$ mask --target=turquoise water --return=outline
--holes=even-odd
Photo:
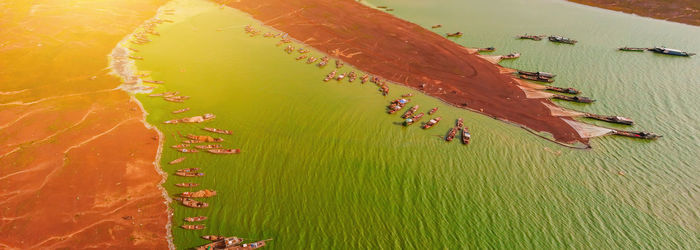
[[[377,5],[389,5],[397,16],[425,26],[443,23],[442,32],[464,31],[465,36],[455,41],[469,47],[496,46],[498,55],[516,51],[524,53],[521,59],[501,63],[506,67],[557,72],[557,85],[575,87],[599,101],[592,105],[559,104],[584,111],[630,116],[638,122],[632,129],[652,130],[666,137],[653,142],[613,137],[593,139],[593,150],[573,150],[551,143],[516,127],[476,114],[445,105],[437,100],[392,84],[390,97],[382,97],[374,85],[333,81],[325,83],[320,80],[330,71],[299,62],[275,45],[279,40],[247,36],[242,27],[248,24],[261,25],[243,13],[198,0],[181,0],[170,3],[178,11],[172,22],[158,27],[162,36],[139,48],[145,60],[136,62],[140,70],[152,72],[153,78],[167,83],[155,91],[176,91],[193,98],[182,104],[170,103],[158,98],[136,95],[149,113],[147,120],[158,127],[166,137],[162,161],[165,172],[172,173],[176,168],[201,167],[207,175],[194,181],[220,192],[216,197],[205,199],[211,207],[197,210],[175,204],[174,227],[181,225],[183,216],[208,215],[207,229],[199,232],[172,229],[178,249],[206,243],[197,237],[204,234],[234,235],[251,239],[273,239],[268,246],[275,249],[438,248],[633,248],[693,249],[700,243],[698,197],[699,162],[698,111],[692,101],[700,94],[697,88],[700,77],[698,58],[678,58],[645,53],[621,53],[615,47],[665,45],[699,53],[700,28],[643,18],[556,1],[396,1],[370,1]],[[164,163],[183,155],[168,147],[184,140],[176,134],[201,133],[203,125],[234,130],[223,145],[243,149],[240,155],[189,154],[185,163],[173,166]],[[415,93],[412,104],[419,104],[423,112],[438,105],[444,121],[426,132],[415,126],[403,128],[397,115],[386,115],[384,106],[398,94]],[[470,146],[446,142],[441,139],[457,117],[462,117],[474,136]],[[576,46],[513,39],[524,32],[561,34],[581,41]],[[161,121],[212,112],[218,118],[205,124],[165,125]],[[164,185],[172,195],[185,190],[172,185],[188,179],[171,176]],[[169,111],[189,106],[192,110],[176,116]]]

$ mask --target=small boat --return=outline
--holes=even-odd
[[[533,72],[518,70],[518,74],[523,75],[534,76],[539,77],[552,78],[556,77],[556,75],[548,72]]]
[[[200,135],[202,136],[189,134],[185,136],[185,137],[192,140],[196,140],[202,142],[222,142],[225,140],[222,138],[215,138],[210,136],[206,136]]]
[[[181,103],[185,101],[183,99],[168,97],[163,99],[170,102]]]
[[[435,28],[440,28],[443,26],[440,24],[436,25],[434,25],[430,28],[437,29]]]
[[[213,240],[209,239],[214,242],[194,248],[196,250],[208,250],[223,249],[238,250],[247,249],[251,249],[250,247],[242,248],[241,246],[237,246],[243,242],[243,239],[236,237],[224,237],[226,238]]]
[[[360,77],[361,81],[362,84],[366,83],[368,81],[369,77],[368,75],[362,75],[364,76]]]
[[[335,59],[337,60],[335,60],[336,68],[338,68],[338,69],[343,67],[344,65],[344,63],[340,60]]]
[[[627,51],[642,52],[649,49],[650,48],[642,48],[626,47],[622,47],[618,48],[618,50],[623,51]]]
[[[389,7],[385,6],[377,6],[377,8],[381,8],[385,9]]]
[[[549,36],[548,39],[553,42],[569,44],[576,44],[578,41],[572,39],[559,36]]]
[[[310,59],[309,57],[306,63],[309,64],[316,62],[318,59],[314,57],[310,57]]]
[[[222,240],[226,237],[218,235],[217,235],[205,235],[200,237],[203,239],[204,239],[212,241],[217,241]]]
[[[189,230],[198,230],[205,229],[205,225],[181,225],[181,228]]]
[[[520,78],[522,79],[536,81],[550,83],[554,82],[554,79],[546,77],[538,76],[523,75],[519,75]]]
[[[502,56],[501,55],[501,59],[512,59],[519,58],[521,54],[519,53],[510,53],[510,54]]]
[[[180,157],[182,158],[178,158],[169,162],[170,166],[171,165],[177,164],[182,162],[187,158],[185,157]]]
[[[691,53],[682,51],[681,50],[673,49],[662,47],[655,47],[648,50],[657,53],[669,55],[682,56],[689,57],[695,55],[695,53]]]
[[[179,152],[186,153],[196,153],[200,151],[196,149],[180,148],[182,149],[178,149]]]
[[[626,131],[614,130],[613,129],[612,134],[616,135],[629,137],[643,139],[647,139],[654,140],[659,138],[663,136],[655,134],[654,133],[638,131]]]
[[[404,98],[408,97],[412,97],[414,95],[411,93],[407,93],[409,94],[404,94],[400,97],[404,97]]]
[[[180,109],[178,110],[172,111],[173,114],[177,114],[185,112],[190,110],[190,108],[182,108],[184,109]]]
[[[186,148],[190,146],[191,145],[183,144],[178,144],[176,145],[172,145],[171,148],[179,149],[184,148]]]
[[[330,59],[326,56],[325,56],[321,58],[321,62],[317,64],[318,67],[322,67],[326,66],[329,60]]]
[[[195,148],[202,149],[213,149],[222,148],[222,145],[220,144],[209,144],[207,145],[200,145],[194,146]]]
[[[424,129],[428,129],[432,127],[438,123],[441,119],[441,117],[437,117],[428,121],[422,128]]]
[[[491,52],[495,51],[495,48],[493,47],[489,47],[485,48],[478,48],[477,51],[480,52]]]
[[[297,60],[301,60],[307,58],[307,55],[301,55],[295,58]]]
[[[562,93],[570,94],[574,94],[575,95],[580,93],[580,91],[573,88],[564,88],[552,86],[545,86],[546,91],[547,90],[554,91]]]
[[[174,174],[183,177],[200,177],[205,175],[204,173],[194,172],[177,172]]]
[[[558,95],[556,94],[552,96],[554,97],[552,98],[557,99],[569,101],[581,103],[591,103],[596,101],[587,97],[582,97],[576,96],[572,97],[570,96]]]
[[[524,34],[526,35],[521,35],[517,37],[520,39],[528,39],[538,41],[542,40],[542,36],[534,35],[530,35]]]
[[[300,48],[298,51],[299,53],[304,54],[309,52],[311,51],[303,48]]]
[[[410,102],[410,99],[406,99],[403,98],[392,101],[391,103],[388,107],[389,110],[388,111],[389,114],[392,114],[400,110],[409,102]]]
[[[197,208],[205,208],[209,206],[209,204],[204,202],[202,202],[192,199],[186,198],[182,198],[181,200],[181,204],[188,207]]]
[[[145,58],[138,56],[129,56],[130,59],[137,60],[142,60]]]
[[[624,117],[618,116],[610,116],[600,115],[589,113],[585,113],[584,116],[585,117],[613,123],[628,125],[632,125],[634,122],[632,119]]]
[[[348,81],[350,82],[352,82],[357,78],[357,74],[353,71],[352,71],[347,75],[348,77]]]
[[[206,127],[202,129],[209,132],[211,132],[216,133],[229,135],[232,134],[232,131],[228,130],[219,129]]]
[[[469,131],[468,127],[464,127],[463,129],[462,127],[462,141],[465,145],[469,144],[471,136],[469,132]]]
[[[389,89],[387,85],[383,84],[380,89],[381,92],[383,96],[387,96],[389,92]]]
[[[193,144],[202,143],[202,141],[196,140],[186,140],[181,142],[184,142],[182,143],[189,144]]]
[[[180,197],[187,198],[206,198],[214,196],[217,194],[216,191],[208,189],[203,189],[205,190],[201,190],[193,192],[184,192],[179,195]]]
[[[188,217],[184,218],[184,221],[189,222],[196,222],[203,221],[209,218],[205,216],[199,216],[197,217]]]
[[[445,140],[449,142],[453,140],[456,135],[458,128],[456,127],[452,127],[454,128],[451,128],[445,138]]]
[[[329,80],[334,78],[337,72],[337,70],[335,70],[331,72],[324,78],[325,83],[326,82],[330,81]]]
[[[256,241],[258,242],[249,243],[245,243],[241,245],[242,249],[254,249],[261,248],[265,246],[267,246],[266,245],[265,241]]]
[[[428,115],[431,115],[438,111],[438,107],[436,107],[432,109],[428,112]]]
[[[206,151],[210,152],[208,153],[219,154],[236,154],[240,153],[240,149],[211,149]]]
[[[404,126],[407,126],[419,121],[424,115],[424,113],[420,113],[410,118],[406,119],[404,122]]]
[[[416,112],[419,107],[419,105],[416,105],[414,106],[404,113],[401,117],[405,119],[410,117]]]
[[[464,34],[461,32],[456,32],[454,33],[447,33],[446,36],[449,37],[460,37]]]
[[[195,172],[199,170],[199,168],[183,168],[185,169],[180,169],[176,170],[176,172],[180,172],[187,173],[187,172],[191,173]]]
[[[345,77],[347,73],[344,73],[339,75],[336,77],[337,82],[338,81],[340,81],[345,78]]]
[[[154,80],[141,80],[146,83],[158,84],[162,84],[166,83],[164,81]]]
[[[196,187],[200,185],[199,183],[178,183],[176,184],[175,185],[175,186],[180,187]]]
[[[391,8],[388,8],[384,10],[388,11],[392,11],[395,9]]]
[[[458,118],[457,123],[456,121],[456,125],[458,129],[462,129],[463,127],[463,120],[462,118]]]

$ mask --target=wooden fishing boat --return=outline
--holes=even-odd
[[[354,71],[350,71],[352,72],[348,73],[347,78],[348,76],[348,81],[351,82],[353,82],[356,78],[357,76],[355,72]]]
[[[456,32],[454,33],[447,33],[446,36],[449,37],[460,37],[464,34],[461,32]]]
[[[619,48],[618,49],[618,50],[625,51],[642,52],[648,50],[648,48],[642,48],[626,47],[621,47]]]
[[[419,107],[419,105],[416,105],[414,106],[404,113],[401,117],[405,119],[410,117],[416,112]]]
[[[456,127],[452,127],[454,128],[451,128],[445,138],[445,140],[449,142],[453,140],[456,135],[458,128]]]
[[[667,55],[682,56],[689,57],[695,55],[695,53],[692,53],[683,51],[676,49],[667,48],[663,47],[654,47],[647,50],[654,52],[655,53],[665,54]]]
[[[166,83],[164,81],[154,80],[141,80],[146,83],[158,84],[162,84]]]
[[[209,206],[209,204],[204,202],[202,202],[192,199],[186,198],[182,198],[181,200],[181,204],[188,207],[197,208],[205,208]]]
[[[185,136],[185,137],[192,140],[196,140],[202,142],[222,142],[225,140],[222,138],[216,138],[209,136],[199,135],[195,135],[189,134]]]
[[[191,144],[202,143],[202,141],[196,140],[184,140],[186,141],[182,141],[182,143]]]
[[[462,127],[462,139],[461,137],[463,144],[467,145],[468,144],[469,144],[471,136],[469,132],[469,131],[468,127],[464,127],[463,129]]]
[[[304,54],[309,52],[311,51],[303,48],[300,48],[298,51],[299,53]]]
[[[598,120],[603,121],[620,124],[628,125],[632,125],[634,122],[632,119],[624,117],[618,116],[608,116],[589,113],[585,113],[584,116],[585,117]]]
[[[364,76],[360,77],[361,81],[361,84],[363,84],[367,82],[369,78],[369,76],[367,75],[362,75]]]
[[[478,48],[477,51],[480,52],[491,52],[495,51],[495,48],[493,47],[489,47],[485,48]]]
[[[145,58],[138,56],[129,56],[130,59],[137,60],[142,60]]]
[[[334,70],[328,74],[324,80],[326,82],[330,81],[329,80],[334,78],[337,72],[337,70]]]
[[[200,151],[196,149],[180,148],[182,149],[178,149],[179,152],[186,153],[196,153]]]
[[[203,239],[204,239],[212,241],[217,241],[222,240],[226,237],[218,235],[217,235],[205,235],[200,237]]]
[[[183,168],[185,169],[179,169],[175,171],[177,172],[195,172],[199,170],[199,168]]]
[[[440,24],[436,25],[431,26],[432,29],[440,28],[443,26]]]
[[[185,101],[183,99],[168,97],[167,97],[163,99],[170,102],[181,103]]]
[[[574,97],[561,95],[556,94],[552,96],[554,97],[552,98],[557,99],[564,100],[568,101],[582,103],[591,103],[596,101],[587,97],[583,97],[575,96]]]
[[[338,81],[340,81],[345,78],[345,77],[347,73],[343,73],[343,74],[338,75],[336,79]]]
[[[185,112],[190,110],[190,108],[182,108],[184,109],[180,109],[178,110],[172,111],[173,114],[177,114]]]
[[[411,93],[407,93],[409,94],[404,94],[400,96],[403,97],[405,98],[407,97],[411,97],[414,95]]]
[[[177,172],[174,174],[179,176],[186,177],[200,177],[205,175],[204,173],[194,172]]]
[[[196,225],[181,225],[181,228],[189,230],[200,230],[205,229],[205,225],[198,224]]]
[[[211,132],[216,133],[229,135],[232,134],[232,131],[228,130],[220,129],[206,127],[202,129],[209,132]]]
[[[327,56],[323,56],[325,57],[321,58],[321,62],[317,64],[318,67],[322,67],[326,66],[329,60],[329,58]]]
[[[182,158],[178,158],[169,162],[170,166],[171,165],[177,164],[182,162],[187,158],[185,157],[180,157]]]
[[[549,36],[548,39],[553,42],[561,43],[570,44],[572,45],[577,43],[578,41],[569,38],[558,36]]]
[[[239,245],[243,242],[243,238],[233,237],[227,237],[222,239],[212,240],[214,242],[203,245],[195,248],[195,250],[210,250],[227,249],[225,250],[241,249]]]
[[[432,115],[436,112],[437,112],[439,108],[437,107],[436,107],[432,109],[428,112],[428,115]]]
[[[214,196],[217,194],[216,191],[208,189],[203,189],[205,190],[201,190],[193,192],[184,192],[178,195],[181,197],[186,198],[206,198]]]
[[[580,92],[580,91],[573,88],[565,88],[550,86],[545,86],[545,89],[562,93],[571,94],[579,94]]]
[[[654,140],[659,138],[663,136],[659,135],[650,132],[636,131],[629,131],[613,130],[611,133],[615,135],[623,136],[641,139],[647,139]]]
[[[463,125],[463,120],[462,118],[458,118],[458,121],[457,119],[456,125],[458,129],[462,129]]]
[[[240,153],[240,149],[211,149],[206,151],[210,152],[208,153],[219,154],[236,154]]]
[[[308,64],[310,64],[316,62],[318,59],[312,56],[311,58],[310,56],[306,62]]]
[[[199,216],[197,217],[188,217],[184,218],[184,221],[191,222],[196,222],[203,221],[209,218],[205,216]]]
[[[259,241],[251,243],[247,243],[241,244],[241,246],[237,248],[236,247],[232,248],[238,250],[251,249],[255,249],[264,247],[266,245],[265,241],[269,241],[267,240],[263,241]]]
[[[501,59],[512,59],[519,58],[521,54],[519,53],[512,53],[507,55],[501,56]]]
[[[172,145],[171,148],[179,149],[184,148],[186,148],[190,146],[191,145],[183,144],[179,144],[177,145]]]
[[[540,76],[521,75],[520,75],[518,76],[522,79],[536,81],[550,83],[554,82],[554,79]]]
[[[196,187],[200,185],[199,183],[178,183],[176,184],[175,185],[175,186],[180,187]]]
[[[532,72],[520,70],[519,69],[517,73],[521,75],[525,75],[539,77],[552,78],[556,77],[556,75],[548,72]]]
[[[297,60],[301,60],[307,58],[307,55],[301,55],[295,58]]]
[[[526,35],[522,35],[518,36],[518,38],[523,39],[528,39],[538,41],[542,40],[542,36],[536,35],[530,35],[524,34]]]
[[[194,146],[195,148],[207,150],[205,149],[213,149],[222,148],[222,145],[220,144],[208,144],[206,145],[198,145]]]
[[[405,120],[404,122],[404,126],[407,126],[419,121],[424,115],[424,113],[420,113],[412,117]]]
[[[424,129],[428,129],[432,127],[438,123],[441,119],[441,117],[437,117],[430,120],[425,124],[424,124],[422,128]]]

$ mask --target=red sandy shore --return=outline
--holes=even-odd
[[[330,54],[337,49],[343,53],[339,57],[362,70],[380,76],[388,80],[418,89],[421,84],[426,84],[422,92],[461,107],[466,103],[467,107],[487,115],[522,125],[535,131],[551,133],[557,141],[565,143],[583,142],[587,144],[588,140],[579,136],[576,131],[559,117],[552,116],[544,103],[553,104],[547,99],[528,99],[511,76],[499,73],[502,68],[472,54],[463,47],[417,25],[397,18],[381,11],[373,9],[353,0],[220,0],[216,1],[238,9],[248,13],[265,24],[288,33],[292,37],[310,46]]]
[[[159,185],[162,178],[153,166],[158,144],[158,134],[143,124],[143,113],[126,92],[116,89],[121,80],[107,74],[107,56],[119,41],[146,19],[151,17],[164,0],[151,1],[133,0],[93,1],[58,0],[54,1],[16,1],[0,5],[0,104],[0,249],[114,248],[119,249],[159,249],[168,248],[166,225],[168,221],[167,210]]]
[[[569,1],[596,7],[636,14],[642,16],[699,26],[700,26],[700,1],[696,0],[615,0],[567,0]]]

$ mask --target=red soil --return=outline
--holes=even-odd
[[[602,8],[636,14],[642,16],[665,20],[693,25],[700,26],[700,1],[696,0],[667,0],[663,1],[659,0],[567,0],[569,1]]]
[[[4,4],[0,10],[0,78],[0,248],[42,249],[71,248],[113,248],[122,249],[145,248],[167,248],[167,206],[159,188],[160,176],[153,165],[157,150],[158,138],[156,131],[146,128],[142,122],[143,114],[137,104],[126,93],[116,89],[121,80],[106,74],[107,56],[118,42],[146,19],[154,15],[156,10],[164,1],[119,0],[109,1],[91,1],[60,0],[56,1],[20,1]]]
[[[502,68],[483,59],[441,36],[412,23],[400,19],[352,0],[333,1],[329,0],[216,0],[219,2],[246,12],[267,25],[288,33],[292,37],[310,46],[330,54],[337,49],[341,52],[340,57],[361,70],[383,77],[388,80],[412,87],[457,106],[464,106],[493,117],[522,125],[535,131],[551,133],[557,141],[565,143],[583,142],[588,143],[587,139],[580,137],[577,132],[560,118],[551,115],[549,110],[543,103],[553,104],[547,99],[528,99],[511,76],[498,72]],[[425,82],[425,88],[418,87]]]

